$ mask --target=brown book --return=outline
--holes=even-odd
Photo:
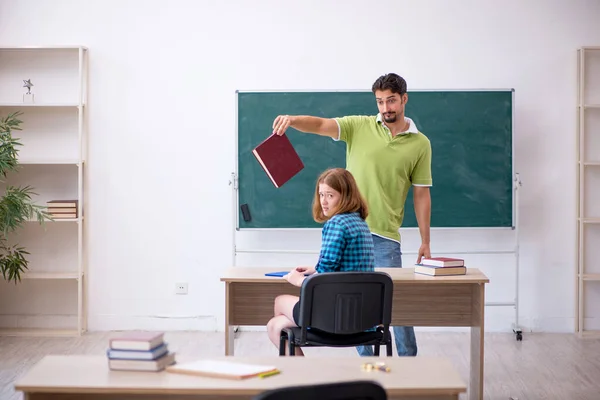
[[[280,187],[288,181],[303,169],[304,165],[288,138],[285,134],[280,136],[276,134],[272,134],[254,149],[253,153],[276,188]]]
[[[78,203],[78,200],[52,200],[47,202],[47,207],[77,207]]]
[[[465,266],[451,267],[429,266],[427,265],[417,264],[416,263],[414,273],[421,274],[433,276],[442,276],[461,275],[465,275],[467,270]]]
[[[77,218],[77,214],[75,213],[50,213],[50,216],[54,219],[68,219]]]
[[[76,213],[77,211],[76,207],[48,207],[47,210],[50,213],[56,214],[67,213]]]

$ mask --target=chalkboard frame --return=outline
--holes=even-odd
[[[320,231],[322,228],[300,227],[291,227],[287,228],[279,227],[240,227],[239,221],[242,216],[242,212],[240,206],[238,178],[239,172],[239,95],[243,93],[354,93],[358,92],[365,93],[371,93],[371,90],[359,89],[273,89],[251,90],[235,90],[235,170],[231,175],[230,184],[233,188],[233,215],[235,231]],[[512,179],[511,201],[512,207],[511,226],[455,227],[450,227],[432,226],[430,230],[463,230],[467,229],[474,230],[517,230],[517,212],[518,202],[515,185],[515,182],[519,181],[518,175],[515,171],[515,88],[470,88],[466,89],[462,88],[446,89],[420,89],[416,88],[408,91],[409,97],[412,92],[511,92],[511,175]],[[400,230],[417,230],[419,227],[401,227]],[[373,115],[377,112],[374,108]]]

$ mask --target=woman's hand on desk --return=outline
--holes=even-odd
[[[306,277],[304,276],[304,272],[301,272],[296,268],[286,275],[285,274],[285,279],[291,284],[296,286],[301,287],[303,282]]]
[[[316,271],[315,267],[306,267],[300,266],[302,267],[297,267],[295,270],[306,275],[311,275],[315,273]]]

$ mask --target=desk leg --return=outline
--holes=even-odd
[[[226,329],[225,333],[226,337],[225,351],[225,355],[229,356],[233,356],[234,354],[234,340],[235,336],[234,327],[230,326],[226,323]]]
[[[230,282],[226,282],[225,291],[225,304],[226,308],[225,313],[225,356],[234,356],[234,337],[235,339],[234,327],[230,326],[231,312],[230,303],[231,297],[231,293]]]
[[[484,309],[485,305],[484,284],[475,284],[472,294],[472,313],[471,336],[470,365],[469,400],[483,400],[484,366]]]

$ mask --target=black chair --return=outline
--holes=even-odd
[[[387,356],[392,356],[392,346],[390,329],[392,309],[393,285],[392,278],[385,272],[332,272],[313,275],[306,279],[301,289],[298,320],[299,327],[286,328],[282,330],[280,337],[279,355],[285,355],[285,346],[287,341],[290,356],[295,355],[295,347],[315,346],[336,347],[347,347],[363,345],[374,345],[374,355],[379,356],[381,344],[386,346]]]
[[[252,398],[254,400],[351,400],[387,400],[387,394],[384,388],[376,382],[370,381],[356,381],[352,382],[340,382],[302,386],[294,386],[268,390]]]

